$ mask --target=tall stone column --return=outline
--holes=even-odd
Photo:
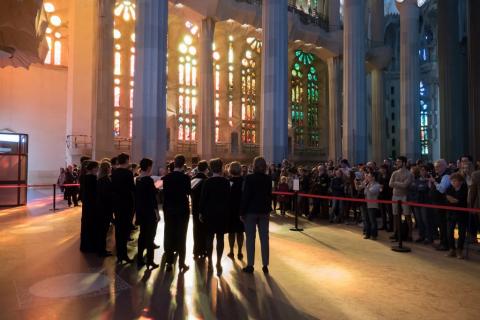
[[[400,141],[400,154],[410,159],[415,160],[420,156],[419,129],[420,129],[419,120],[419,58],[418,54],[419,46],[419,9],[417,5],[417,0],[406,0],[396,5],[400,13],[400,131],[399,135]]]
[[[93,147],[92,154],[93,158],[99,160],[105,157],[111,157],[113,154],[113,108],[114,101],[113,90],[113,16],[114,0],[97,0],[97,13],[98,15],[96,33],[96,43],[94,56],[95,62],[95,76],[93,104],[92,129],[92,143]]]
[[[469,151],[474,158],[475,159],[480,159],[480,146],[478,142],[480,139],[480,123],[478,119],[480,119],[480,43],[477,38],[480,33],[480,19],[478,19],[478,12],[480,12],[480,1],[476,0],[468,0],[468,15],[467,19],[468,39],[468,98],[469,108],[468,112],[469,116],[469,131],[470,135],[469,144]]]
[[[366,112],[366,92],[365,57],[365,1],[351,0],[344,0],[344,17],[343,68],[343,90],[344,94],[343,107],[343,123],[342,153],[344,157],[355,163],[367,161]]]
[[[329,27],[329,31],[335,31],[340,29],[340,23],[341,25],[340,18],[340,0],[329,0],[328,3],[328,11]]]
[[[466,151],[468,146],[468,138],[467,113],[466,89],[464,81],[465,77],[465,65],[462,59],[459,37],[458,0],[446,0],[438,2],[438,53],[440,108],[440,153],[441,157],[450,160],[456,159]],[[452,143],[452,137],[455,137],[455,143]]]
[[[265,158],[267,162],[279,163],[288,155],[288,55],[287,0],[264,0],[262,7],[262,20],[263,36],[262,59],[261,90],[261,126],[262,130],[261,143],[261,153]]]
[[[68,38],[68,46],[69,50],[68,59],[67,93],[66,108],[66,132],[67,136],[85,136],[79,137],[80,141],[88,142],[92,135],[92,125],[94,97],[94,85],[95,73],[96,65],[92,54],[96,45],[96,39],[95,35],[96,31],[93,21],[97,21],[97,0],[87,0],[83,1],[73,1],[69,7]],[[71,147],[66,146],[66,160],[68,164],[74,163],[79,164],[80,157],[83,155],[91,155],[91,150],[89,144],[78,148]]]
[[[372,152],[372,159],[378,163],[385,157],[385,133],[384,100],[384,85],[383,70],[379,69],[375,69],[371,71],[372,98],[371,102],[372,106],[371,115],[372,115],[371,122]],[[371,0],[371,40],[375,43],[383,43],[384,33],[384,0]]]
[[[199,84],[200,126],[199,130],[200,136],[198,152],[202,158],[208,160],[212,158],[214,152],[215,140],[215,119],[214,96],[213,65],[213,55],[212,44],[214,40],[214,33],[215,23],[212,18],[204,18],[201,23],[199,46]]]
[[[341,82],[341,60],[338,56],[327,59],[329,87],[329,147],[329,160],[337,161],[341,156],[342,152],[342,114],[341,97],[342,93]]]
[[[168,16],[168,2],[153,0],[137,0],[137,9],[135,72],[134,78],[135,88],[134,92],[132,154],[133,161],[138,161],[143,157],[150,157],[154,162],[154,172],[160,168],[165,167],[167,137],[166,130],[166,83]]]

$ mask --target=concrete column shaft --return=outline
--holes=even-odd
[[[268,162],[280,163],[283,159],[287,157],[288,149],[288,51],[287,4],[287,0],[263,0],[262,15],[263,39],[262,53],[261,96],[262,101],[261,112],[261,126],[262,130],[261,145],[261,152]]]
[[[400,13],[400,135],[400,153],[410,159],[415,160],[420,156],[419,133],[419,116],[418,112],[419,106],[419,59],[418,55],[419,45],[419,36],[418,32],[419,18],[419,10],[416,0],[405,0],[403,3],[396,3]]]
[[[341,84],[341,59],[338,57],[334,57],[327,60],[328,69],[329,89],[329,160],[333,160],[335,162],[341,157],[342,127],[342,112],[341,97],[342,91]]]
[[[168,1],[146,0],[137,0],[137,7],[135,74],[134,79],[135,81],[133,119],[132,160],[137,162],[143,157],[153,158],[155,171],[160,168],[165,167],[166,147],[166,74],[167,51],[168,15]]]
[[[340,29],[340,0],[329,0],[328,5],[328,13],[329,27],[329,31],[335,31]]]
[[[214,39],[214,35],[215,23],[213,19],[209,18],[204,18],[201,23],[199,45],[199,74],[200,124],[199,132],[200,134],[199,147],[198,151],[202,158],[208,160],[213,156],[215,143],[215,115],[214,96],[213,63],[213,53],[212,46]]]
[[[94,159],[101,159],[105,157],[111,157],[113,153],[113,106],[114,102],[113,91],[113,16],[114,0],[97,0],[97,16],[96,41],[94,57],[95,61],[95,80],[93,100],[92,135],[93,148],[92,155]]]
[[[342,152],[343,156],[353,163],[360,162],[365,162],[367,157],[366,116],[366,94],[365,59],[365,1],[349,0],[344,0],[344,63],[343,86],[344,91],[343,110],[343,124]]]

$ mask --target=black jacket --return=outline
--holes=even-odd
[[[163,179],[163,183],[164,201],[163,208],[165,213],[182,214],[189,214],[189,201],[188,197],[191,192],[191,184],[190,179],[187,175],[182,172],[175,171],[166,175]]]
[[[157,220],[158,209],[158,205],[156,196],[157,194],[157,190],[155,187],[153,179],[149,176],[144,176],[136,178],[135,204],[136,214],[136,223],[140,225],[144,224],[155,223]]]
[[[113,196],[112,185],[110,177],[105,176],[97,180],[97,210],[98,214],[102,216],[106,221],[111,221],[113,212]]]
[[[460,188],[459,190],[455,190],[455,189],[451,184],[450,186],[446,191],[446,195],[448,195],[458,200],[458,203],[453,203],[447,202],[448,207],[449,206],[466,208],[467,206],[468,191],[468,187],[466,183],[463,183]],[[468,212],[464,211],[448,211],[448,213],[452,216],[467,216]]]
[[[200,214],[203,221],[207,226],[207,228],[210,232],[219,233],[225,233],[230,217],[229,203],[230,197],[230,182],[224,177],[219,176],[210,178],[204,181],[201,193],[200,204]]]
[[[192,178],[191,185],[191,194],[192,210],[192,214],[197,216],[200,212],[200,201],[202,189],[204,183],[207,178],[207,176],[203,173],[198,173]]]
[[[82,190],[82,215],[85,214],[89,216],[95,216],[96,208],[96,200],[97,194],[96,189],[97,183],[97,179],[95,175],[88,174],[84,176],[84,187]]]
[[[116,168],[112,173],[111,177],[113,194],[114,206],[114,210],[119,211],[129,211],[133,212],[134,206],[134,197],[135,189],[133,173],[129,170],[125,168]]]
[[[330,184],[330,177],[325,173],[320,175],[315,179],[311,192],[315,194],[322,195],[327,195],[328,193],[329,188]]]
[[[335,196],[344,196],[345,194],[345,184],[343,178],[338,177],[334,177],[331,181],[331,185],[330,186],[332,191],[332,195]]]
[[[241,206],[241,214],[242,216],[250,214],[263,214],[268,215],[272,210],[271,204],[272,202],[272,190],[271,179],[268,175],[260,173],[254,173],[246,176],[244,186],[242,197]]]

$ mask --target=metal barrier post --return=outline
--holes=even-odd
[[[51,211],[54,211],[55,213],[56,209],[56,184],[53,184],[53,203]]]
[[[294,201],[296,205],[295,206],[295,226],[294,228],[290,228],[291,231],[303,231],[303,229],[302,228],[298,228],[298,215],[299,211],[298,198],[298,192],[295,192],[294,197]]]
[[[398,213],[396,218],[397,224],[397,228],[396,233],[397,231],[398,246],[393,246],[392,245],[391,250],[397,252],[409,252],[412,250],[408,247],[404,247],[402,238],[401,229],[402,222],[401,219],[401,213],[397,210]],[[402,201],[398,200],[397,204],[399,209],[402,208]]]

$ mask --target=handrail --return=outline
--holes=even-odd
[[[329,20],[327,15],[322,14],[318,12],[316,8],[308,8],[309,12],[307,12],[298,7],[296,0],[288,0],[288,10],[293,13],[298,15],[302,23],[307,24],[315,24],[319,26],[325,30],[325,31],[329,31]],[[261,6],[264,0],[235,0],[238,2],[242,2],[254,5]]]

